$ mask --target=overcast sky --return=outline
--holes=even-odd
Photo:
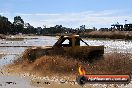
[[[16,16],[21,16],[24,21],[27,22],[36,27],[39,26],[43,27],[43,25],[47,25],[47,27],[53,26],[59,24],[57,25],[62,25],[68,27],[76,28],[80,26],[81,25],[86,25],[87,28],[96,27],[98,28],[103,27],[110,27],[111,24],[114,24],[118,22],[121,24],[124,24],[126,19],[127,21],[128,19],[127,23],[132,23],[132,0],[0,0],[0,15],[8,17],[10,21],[13,21],[13,17]]]

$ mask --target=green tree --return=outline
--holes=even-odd
[[[28,23],[24,23],[24,26],[23,33],[26,34],[34,33],[34,27],[32,26]]]
[[[8,18],[5,17],[0,15],[0,33],[3,34],[9,34],[11,31],[12,26],[11,28],[12,23],[9,21],[8,22]]]
[[[16,34],[24,32],[23,31],[24,27],[24,23],[23,19],[19,16],[15,16],[17,17],[14,17],[14,23],[13,21],[14,27]]]

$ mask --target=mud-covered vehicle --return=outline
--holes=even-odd
[[[33,47],[26,50],[25,54],[27,54],[24,56],[29,57],[27,58],[31,61],[34,61],[35,59],[45,55],[66,55],[71,56],[77,58],[84,59],[86,60],[94,56],[100,56],[104,54],[104,48],[103,44],[102,46],[90,46],[84,41],[78,36],[80,35],[71,35],[69,36],[61,36],[58,40],[53,46],[49,46]],[[82,42],[87,46],[80,46],[80,42]]]

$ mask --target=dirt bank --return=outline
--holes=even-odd
[[[132,32],[120,31],[91,31],[93,32],[81,33],[80,35],[81,37],[88,38],[103,38],[116,39],[127,39],[125,40],[129,39],[127,40],[132,39]]]
[[[0,34],[0,39],[6,39],[6,36],[2,34]]]

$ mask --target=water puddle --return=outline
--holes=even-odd
[[[13,63],[13,61],[17,59],[19,55],[5,55],[1,57],[0,60],[0,68],[1,68],[6,65],[12,63]]]
[[[24,78],[17,76],[0,76],[0,88],[35,88],[29,84],[31,83],[25,78]]]

